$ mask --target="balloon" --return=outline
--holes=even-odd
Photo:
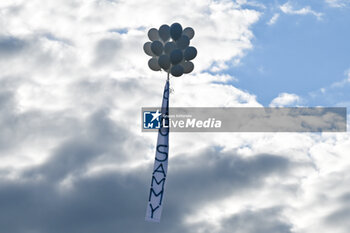
[[[151,42],[146,42],[143,47],[145,53],[150,56],[154,56],[154,55],[151,49]]]
[[[196,48],[195,48],[191,46],[187,48],[186,48],[184,52],[184,57],[186,61],[187,59],[187,61],[191,60],[195,58],[197,54],[197,52]]]
[[[170,27],[167,25],[166,24],[162,25],[159,29],[158,34],[159,32],[159,36],[162,40],[164,42],[168,41],[170,38]]]
[[[184,68],[180,65],[176,65],[172,67],[171,70],[171,74],[176,77],[177,77],[181,76],[184,72]]]
[[[166,54],[170,54],[175,48],[176,50],[176,44],[173,42],[167,42],[164,47],[164,51]]]
[[[153,41],[151,44],[151,50],[156,56],[160,56],[162,54],[163,50],[163,44],[159,41]]]
[[[169,56],[164,54],[165,55],[161,55],[158,60],[158,62],[159,66],[165,70],[168,70],[170,66],[171,62],[170,64],[170,58]]]
[[[156,58],[152,58],[148,61],[148,65],[151,70],[156,71],[162,70],[161,69],[161,68],[158,63],[158,59]]]
[[[181,37],[182,33],[182,27],[179,23],[175,23],[171,25],[170,30],[170,34],[172,39],[176,41],[177,40]]]
[[[187,74],[193,71],[194,67],[194,64],[193,63],[189,61],[185,61],[182,65],[184,69],[184,73]]]
[[[194,64],[190,61],[197,56],[197,52],[196,47],[190,46],[190,40],[194,37],[195,33],[192,27],[182,28],[181,24],[177,23],[173,23],[171,26],[164,24],[159,27],[159,29],[151,28],[148,32],[148,36],[151,41],[147,42],[143,45],[143,49],[146,54],[153,57],[148,61],[148,65],[151,70],[156,71],[164,70],[171,74],[172,76],[177,77],[182,76],[180,75],[191,73],[194,69]]]
[[[184,29],[182,34],[188,36],[189,39],[191,40],[194,36],[195,33],[193,29],[194,28],[188,27]]]
[[[183,35],[182,35],[180,39],[176,41],[176,45],[179,49],[183,49],[187,48],[190,42],[189,38],[187,37],[189,36]]]
[[[181,62],[183,58],[183,54],[181,50],[180,49],[177,49],[173,50],[170,54],[170,59],[171,63],[175,65]]]
[[[148,36],[151,41],[155,41],[160,39],[159,38],[158,30],[154,28],[151,28],[148,32]]]

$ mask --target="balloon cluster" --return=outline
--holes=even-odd
[[[183,30],[181,25],[179,23],[175,23],[170,26],[166,25],[162,25],[158,30],[153,28],[148,31],[148,36],[151,42],[146,42],[143,47],[144,51],[147,55],[152,56],[148,63],[149,68],[155,71],[164,70],[176,77],[192,72],[194,68],[194,64],[191,61],[197,56],[197,51],[195,47],[189,45],[191,40],[194,36],[194,30],[190,27],[188,27]]]

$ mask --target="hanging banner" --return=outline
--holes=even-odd
[[[152,114],[153,116],[151,120],[152,121],[156,120],[158,117],[157,121],[161,123],[160,127],[158,131],[158,137],[157,142],[155,159],[150,188],[147,207],[145,220],[148,221],[159,222],[161,218],[162,207],[164,200],[164,191],[166,178],[167,174],[168,164],[169,140],[169,127],[163,127],[163,122],[168,125],[169,105],[169,81],[167,80],[164,90],[162,104],[161,113],[158,111]]]

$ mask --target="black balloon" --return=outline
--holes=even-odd
[[[191,27],[188,27],[183,30],[183,35],[184,35],[188,36],[190,40],[194,37],[195,32],[194,31]]]
[[[151,42],[146,42],[143,47],[145,53],[150,56],[154,56],[153,52],[151,50]]]
[[[180,65],[179,64],[174,66],[171,68],[171,75],[176,76],[174,77],[178,77],[181,76],[184,72],[184,68]]]
[[[190,41],[188,37],[189,36],[183,35],[182,35],[180,39],[176,41],[176,45],[178,48],[183,50],[184,49],[188,47],[190,43]]]
[[[181,37],[182,33],[182,27],[179,23],[175,23],[171,25],[170,30],[170,34],[172,39],[176,41],[177,40]]]
[[[162,25],[159,29],[158,31],[159,35],[159,36],[162,40],[164,42],[168,41],[170,38],[170,27],[167,25]]]
[[[194,68],[194,64],[193,63],[189,61],[185,61],[182,65],[184,69],[184,73],[187,74],[192,72]]]
[[[153,70],[153,71],[157,71],[161,70],[161,68],[158,63],[158,59],[156,58],[151,58],[148,62],[148,64],[149,68]]]
[[[165,70],[168,70],[171,64],[170,61],[170,57],[167,55],[164,54],[160,56],[158,60],[158,62],[159,66]]]
[[[194,59],[196,57],[197,53],[197,52],[196,48],[192,47],[191,45],[190,47],[186,48],[184,52],[184,56],[185,60],[189,61],[190,60]]]
[[[153,41],[151,44],[151,49],[154,54],[158,56],[160,56],[162,54],[163,50],[163,44],[159,41]]]
[[[167,42],[164,47],[164,51],[166,54],[170,54],[175,48],[176,50],[176,44],[173,42]]]
[[[181,62],[183,58],[183,54],[181,50],[180,49],[177,49],[173,50],[170,54],[170,60],[173,65],[175,65]]]
[[[151,41],[155,41],[159,39],[158,30],[154,28],[151,28],[148,32],[148,36]]]
[[[148,36],[151,41],[144,44],[143,49],[146,54],[153,57],[148,61],[148,66],[155,71],[164,70],[169,73],[173,76],[178,77],[184,74],[191,73],[194,68],[194,64],[190,60],[194,59],[197,55],[197,51],[195,47],[190,46],[190,40],[194,37],[195,31],[190,27],[186,27],[184,30],[179,23],[174,23],[169,27],[168,25],[164,24],[159,27],[159,29],[151,28],[148,32]]]

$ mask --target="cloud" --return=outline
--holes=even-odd
[[[122,171],[118,170],[106,171],[92,176],[82,170],[78,173],[78,168],[86,168],[87,162],[86,158],[92,158],[89,154],[96,152],[96,147],[103,148],[103,145],[92,145],[85,151],[75,149],[82,147],[78,144],[65,144],[65,153],[55,153],[52,158],[34,169],[30,168],[30,175],[26,172],[22,174],[26,182],[18,180],[0,180],[0,203],[4,208],[9,207],[9,211],[1,212],[1,230],[15,232],[31,231],[40,232],[94,232],[99,228],[99,232],[122,231],[138,232],[144,230],[163,232],[168,228],[172,232],[198,232],[200,227],[195,224],[187,227],[184,217],[192,212],[200,210],[201,206],[219,201],[224,197],[231,196],[238,198],[243,190],[258,190],[266,181],[270,177],[287,175],[290,169],[296,165],[285,158],[273,155],[258,155],[250,158],[246,158],[230,153],[222,153],[208,148],[192,159],[187,159],[182,156],[170,161],[173,167],[167,183],[166,208],[164,212],[164,221],[158,226],[143,221],[149,182],[148,175],[151,170],[151,163]],[[75,177],[72,181],[71,188],[61,190],[58,175],[52,176],[48,174],[70,174]],[[261,219],[257,213],[256,219],[250,219],[253,224],[260,224]],[[103,155],[103,150],[96,153],[94,157]],[[224,219],[225,226],[232,221]],[[43,179],[38,179],[37,176],[45,175]],[[127,151],[118,153],[128,155]],[[116,141],[119,146],[124,143]],[[109,131],[106,127],[103,132]],[[266,229],[271,228],[266,224]]]
[[[337,8],[341,8],[346,7],[349,2],[348,0],[325,0],[326,3],[331,7]]]
[[[272,17],[267,23],[268,25],[272,25],[276,23],[280,15],[279,13],[275,13]]]
[[[279,107],[293,105],[298,103],[302,100],[301,99],[298,95],[294,94],[286,93],[280,93],[277,97],[272,100],[269,106],[272,107]]]
[[[54,3],[42,5],[39,0],[31,3],[16,4],[22,7],[15,15],[27,23],[22,24],[12,18],[13,13],[6,11],[3,17],[8,17],[7,23],[2,29],[12,35],[29,35],[34,32],[52,35],[56,38],[69,38],[75,47],[71,48],[80,54],[80,59],[91,59],[94,52],[94,45],[109,39],[120,44],[121,50],[118,57],[124,57],[117,62],[122,64],[123,69],[134,65],[138,68],[143,67],[145,58],[142,50],[138,51],[132,48],[140,48],[146,40],[146,30],[151,27],[158,27],[163,23],[171,24],[177,20],[185,26],[193,26],[196,30],[196,35],[193,42],[201,50],[196,59],[196,72],[205,69],[214,62],[226,62],[243,56],[244,51],[252,48],[251,40],[253,37],[250,28],[260,17],[260,12],[254,10],[242,9],[239,3],[227,1],[189,1],[185,4],[178,5],[176,1],[171,1],[166,4],[159,4],[159,2],[139,1],[120,2],[116,1],[95,1],[83,3],[78,1],[73,4],[66,1],[60,3],[60,12]],[[95,56],[98,60],[102,49],[97,49]],[[176,11],[170,10],[174,4],[179,6]],[[37,11],[36,16],[32,15],[31,11]],[[55,22],[55,28],[52,27],[52,22]],[[41,20],[43,18],[50,19],[45,21]],[[7,5],[6,9],[11,8]],[[121,34],[119,29],[123,30]]]
[[[345,227],[346,226],[347,228],[350,227],[350,226],[347,220],[349,218],[350,214],[350,207],[348,206],[339,209],[335,211],[328,216],[327,215],[326,221],[331,225],[333,225],[333,227],[338,228],[337,226],[340,225]]]
[[[335,82],[330,85],[330,88],[341,88],[348,84],[349,82],[350,84],[350,70],[348,70],[345,72],[345,76],[347,76],[346,78],[338,82]]]
[[[236,0],[237,4],[245,6],[243,5],[246,5],[259,8],[264,9],[266,9],[266,6],[262,3],[255,1],[240,0]]]
[[[292,229],[293,226],[289,223],[281,218],[281,209],[277,207],[273,208],[257,210],[247,210],[240,213],[232,216],[228,218],[223,221],[223,229],[222,233],[235,231],[239,231],[243,233],[273,233],[271,232],[280,233],[289,233],[293,232]]]
[[[103,39],[98,42],[95,49],[96,49],[96,54],[95,61],[97,64],[98,65],[103,65],[113,61],[115,57],[118,53],[119,52],[118,49],[120,46],[117,40],[116,40],[112,38],[110,39]]]
[[[3,58],[7,58],[10,56],[20,52],[21,51],[26,47],[26,42],[23,40],[13,37],[6,37],[2,36],[4,37],[0,37],[0,57]]]
[[[234,78],[228,75],[215,75],[202,72],[218,62],[229,64],[232,59],[239,60],[252,46],[253,33],[250,28],[259,19],[260,11],[241,8],[238,3],[223,1],[190,1],[180,5],[175,1],[164,3],[144,1],[117,2],[113,1],[70,2],[17,1],[12,3],[1,3],[1,21],[0,41],[0,102],[1,108],[0,123],[1,127],[0,140],[1,163],[0,168],[0,200],[2,207],[1,231],[12,232],[97,232],[109,232],[132,227],[131,231],[139,232],[149,228],[162,233],[173,221],[174,232],[189,232],[190,228],[183,223],[182,207],[176,199],[172,200],[171,191],[169,197],[168,218],[161,228],[144,223],[144,217],[149,183],[150,167],[153,162],[155,134],[144,135],[140,131],[140,107],[159,104],[161,97],[165,74],[150,72],[147,67],[147,57],[142,50],[143,43],[147,41],[147,30],[151,27],[158,27],[163,23],[181,22],[185,26],[193,26],[197,32],[193,42],[199,50],[195,71],[191,77],[179,79],[175,87],[177,98],[171,103],[181,105],[204,105],[209,103],[202,97],[211,93],[211,105],[258,105],[256,97],[229,84]],[[196,92],[188,90],[195,87],[203,90]],[[178,11],[173,10],[174,3],[179,6]],[[179,176],[182,186],[185,179]],[[193,174],[199,178],[201,174]]]
[[[286,14],[297,15],[306,15],[310,14],[315,16],[318,18],[316,19],[321,19],[323,14],[319,12],[317,12],[311,9],[311,7],[307,6],[300,9],[296,10],[290,2],[289,1],[284,4],[280,6],[281,11]]]
[[[327,96],[328,99],[333,99],[334,97],[335,96],[342,92],[342,90],[346,88],[349,85],[350,81],[350,71],[349,69],[344,72],[344,76],[346,76],[346,77],[339,81],[336,81],[332,83],[327,86],[321,88],[315,91],[310,92],[309,94],[312,98],[316,98],[320,96]],[[342,106],[347,105],[347,101],[344,101],[337,103],[337,106]]]

